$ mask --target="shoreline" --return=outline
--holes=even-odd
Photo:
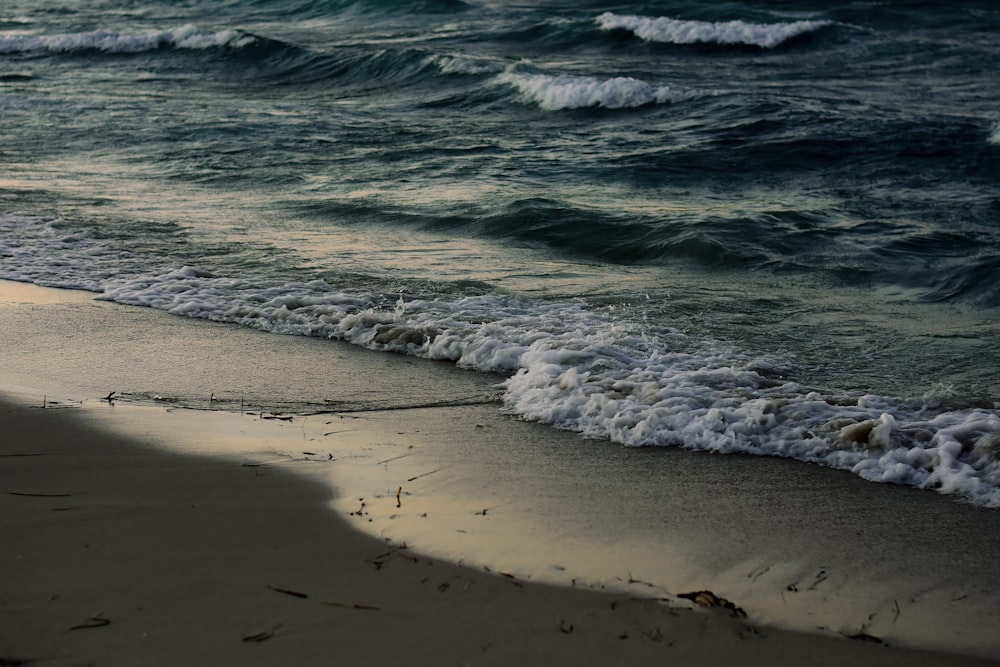
[[[248,466],[227,458],[173,454],[87,426],[75,409],[23,407],[4,398],[0,412],[4,432],[0,528],[13,547],[0,556],[0,657],[9,664],[320,664],[339,657],[355,664],[605,664],[610,660],[633,664],[660,664],[668,657],[693,666],[738,658],[748,664],[966,665],[991,663],[966,657],[894,648],[869,642],[768,629],[723,609],[687,610],[654,599],[538,584],[449,564],[357,532],[328,509],[329,489],[305,475],[275,466]]]
[[[456,581],[469,573],[514,586],[497,571],[513,572],[518,584],[563,596],[581,595],[600,618],[609,597],[640,605],[641,633],[675,613],[746,641],[747,627],[768,638],[766,664],[775,664],[801,640],[805,651],[832,651],[845,660],[897,660],[896,649],[861,658],[822,647],[850,636],[879,636],[892,646],[924,647],[943,665],[967,655],[1000,659],[987,631],[997,607],[987,588],[969,591],[970,579],[953,582],[931,571],[905,572],[915,562],[925,567],[960,554],[957,540],[996,518],[988,509],[964,507],[923,491],[869,484],[848,474],[780,460],[620,448],[500,415],[495,405],[411,407],[451,398],[488,395],[497,380],[432,362],[370,352],[336,342],[281,336],[94,301],[93,295],[0,282],[0,308],[8,323],[3,390],[37,407],[17,409],[40,421],[59,421],[63,439],[79,432],[99,453],[101,437],[115,442],[116,459],[143,461],[136,471],[162,492],[154,504],[167,507],[173,502],[156,477],[153,461],[183,461],[190,470],[233,468],[316,488],[317,497],[295,499],[338,544],[346,532],[375,545],[409,545],[395,560],[427,562],[454,569]],[[281,406],[298,399],[306,387],[315,402],[359,400],[368,410],[269,420],[232,411],[174,409],[169,401],[218,393],[230,401],[245,395]],[[749,620],[689,611],[681,593],[709,589],[747,609]],[[907,523],[913,513],[922,521],[963,524],[929,551]],[[140,396],[157,407],[102,402],[111,389]],[[44,476],[49,457],[3,456]],[[864,557],[855,570],[827,560],[832,549],[844,549],[844,558]],[[32,448],[32,433],[14,431],[2,446]],[[959,569],[981,575],[979,563],[966,553]],[[85,476],[99,473],[87,452],[79,452]],[[786,516],[799,504],[817,505],[800,517]],[[219,521],[224,506],[208,517],[227,530],[231,516]],[[619,620],[609,617],[597,626],[605,636]],[[830,533],[808,553],[800,551],[817,539],[817,531]],[[247,513],[262,505],[243,492]],[[298,551],[309,551],[313,538],[299,537]],[[225,490],[234,480],[226,478],[210,484]],[[981,558],[1000,551],[989,541]],[[682,511],[674,516],[652,516],[669,508]],[[291,583],[267,585],[298,592]],[[626,650],[612,642],[601,651]],[[587,648],[578,659],[595,658]],[[39,496],[10,496],[20,502]]]

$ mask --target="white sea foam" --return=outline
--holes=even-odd
[[[1000,408],[942,409],[947,389],[936,389],[921,400],[823,393],[794,383],[771,380],[764,361],[670,330],[653,333],[575,302],[544,302],[490,294],[447,300],[406,299],[340,289],[324,281],[299,282],[217,276],[188,267],[160,273],[126,274],[135,258],[114,251],[98,234],[72,233],[50,220],[0,215],[0,247],[0,276],[54,285],[104,289],[99,298],[124,304],[152,307],[180,315],[229,322],[273,332],[343,340],[372,349],[450,361],[467,368],[508,374],[503,400],[507,412],[627,446],[675,446],[689,449],[786,457],[851,471],[871,481],[899,483],[961,496],[976,504],[1000,508]]]
[[[600,107],[612,109],[631,108],[657,103],[677,103],[696,96],[691,90],[667,85],[658,86],[630,77],[616,77],[602,80],[594,77],[568,76],[555,76],[506,72],[497,77],[497,82],[512,86],[527,98],[544,109],[549,111],[593,107]]]
[[[171,30],[124,33],[105,30],[52,35],[0,37],[0,54],[39,52],[72,52],[94,50],[110,53],[136,53],[164,48],[172,48],[198,50],[225,46],[240,47],[253,43],[256,38],[246,33],[235,30],[211,31],[189,24]]]
[[[34,283],[40,285],[100,292],[103,287],[104,281],[133,267],[137,273],[140,269],[140,259],[115,248],[111,239],[103,239],[98,235],[64,228],[58,219],[0,213],[0,278]]]
[[[383,302],[378,296],[345,293],[322,281],[265,285],[211,276],[186,268],[163,275],[110,283],[102,298],[122,303],[149,306],[182,315],[228,321],[276,332],[341,339],[370,348],[446,360],[478,370],[511,373],[503,400],[507,410],[522,417],[631,446],[677,446],[691,449],[787,457],[853,471],[867,480],[905,484],[960,495],[978,504],[1000,508],[1000,415],[994,411],[977,410],[936,412],[884,397],[826,396],[793,383],[775,383],[759,373],[759,362],[722,348],[696,353],[682,351],[670,343],[684,338],[679,333],[655,338],[640,335],[577,304],[544,304],[491,296],[470,297],[449,302],[413,301]]]
[[[751,45],[766,48],[773,48],[792,38],[816,31],[833,23],[829,21],[817,20],[804,20],[786,23],[758,24],[741,21],[711,22],[631,15],[619,15],[607,11],[595,19],[603,30],[626,30],[647,41],[677,44],[712,43],[728,45]]]
[[[444,74],[478,75],[497,73],[501,69],[497,64],[487,60],[458,55],[435,55],[427,57],[426,62],[435,66]]]

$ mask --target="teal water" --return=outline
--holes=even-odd
[[[666,446],[778,456],[849,469],[867,479],[936,489],[986,506],[1000,505],[1000,323],[1000,117],[997,110],[1000,13],[989,1],[950,6],[923,3],[731,2],[586,3],[193,1],[128,3],[12,1],[0,13],[0,278],[87,289],[105,299],[290,334],[339,338],[380,350],[437,358],[508,377],[502,407],[513,414],[632,446]]]

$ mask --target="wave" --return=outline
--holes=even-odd
[[[538,74],[523,74],[506,72],[497,77],[497,82],[512,86],[524,96],[542,108],[549,111],[595,107],[611,109],[633,108],[654,104],[681,102],[695,97],[695,93],[687,89],[666,85],[655,85],[630,77],[616,77],[602,80],[594,77],[578,76],[554,76]]]
[[[287,86],[326,83],[335,80],[339,86],[360,86],[367,89],[374,85],[391,85],[396,88],[405,85],[418,83],[440,84],[440,76],[456,77],[494,75],[503,68],[489,60],[457,55],[431,54],[421,49],[343,49],[331,54],[313,52],[296,48],[287,48],[275,52],[267,59],[254,59],[252,72],[253,76],[271,80],[277,85]],[[261,72],[261,66],[265,62],[268,67]]]
[[[745,45],[771,49],[793,39],[822,29],[833,24],[830,20],[805,20],[786,23],[758,24],[741,21],[711,22],[631,15],[619,15],[606,11],[595,19],[603,30],[626,30],[647,41],[674,44],[690,44],[705,43],[725,45]]]
[[[426,56],[423,63],[436,67],[441,73],[448,75],[477,75],[494,74],[502,70],[501,66],[490,60],[461,55],[441,54]]]
[[[277,5],[276,10],[287,16],[303,17],[326,16],[333,14],[358,14],[362,15],[377,14],[387,15],[402,14],[444,14],[460,12],[470,9],[470,5],[462,0],[302,0],[298,2],[289,3],[284,0],[258,0],[253,3],[256,7],[271,8]],[[237,0],[235,4],[238,9],[243,2]]]
[[[590,307],[581,302],[545,301],[491,293],[460,297],[409,298],[335,285],[325,280],[291,280],[238,273],[233,278],[186,266],[172,269],[168,258],[153,259],[122,246],[139,230],[86,229],[43,218],[0,214],[0,277],[98,292],[100,300],[150,307],[183,316],[235,323],[269,332],[343,340],[375,350],[449,361],[462,367],[507,375],[502,402],[511,414],[629,446],[673,446],[696,450],[784,457],[850,471],[871,481],[898,483],[953,494],[985,507],[1000,507],[1000,406],[937,394],[907,398],[822,392],[781,378],[788,370],[782,362],[746,355],[722,343]],[[166,245],[175,245],[182,228],[167,223],[154,230],[142,224],[147,249],[152,232]]]
[[[76,33],[36,36],[0,37],[0,54],[7,55],[44,52],[57,53],[99,52],[111,54],[131,54],[164,49],[203,50],[223,47],[237,49],[260,44],[266,40],[246,32],[232,29],[219,31],[212,31],[189,24],[169,30],[123,33],[105,30]]]
[[[695,450],[785,457],[847,470],[871,481],[898,483],[958,495],[983,506],[1000,508],[1000,415],[993,409],[936,410],[934,395],[910,402],[869,395],[858,397],[826,395],[794,383],[778,381],[772,364],[728,350],[725,346],[695,346],[687,335],[665,329],[654,336],[578,304],[537,302],[505,296],[483,295],[448,301],[388,299],[381,296],[339,290],[324,281],[271,283],[220,277],[186,267],[161,275],[109,282],[99,298],[124,304],[152,307],[181,315],[235,323],[272,332],[340,339],[372,349],[449,361],[478,371],[508,373],[503,400],[508,413],[629,446],[675,446]]]
[[[994,145],[1000,146],[1000,122],[997,122],[993,127],[987,141],[989,144]]]

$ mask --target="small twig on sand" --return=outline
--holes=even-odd
[[[323,601],[322,604],[328,606],[356,610],[364,610],[375,611],[380,610],[380,607],[371,605],[367,605],[355,603],[349,603],[337,602]]]
[[[89,618],[83,622],[68,629],[71,631],[82,629],[89,629],[103,627],[108,625],[112,622],[108,619],[103,617],[103,613]]]
[[[304,593],[299,592],[286,589],[269,586],[268,587],[270,590],[294,597],[302,599],[307,599],[308,595]]]
[[[379,461],[378,462],[379,465],[383,465],[393,461],[395,461],[412,455],[412,452],[408,452],[390,458]]]
[[[433,474],[441,470],[440,468],[424,473],[423,473],[407,479],[406,482],[412,482],[416,480]]]
[[[401,496],[402,486],[399,486],[396,495],[397,504],[397,508],[401,508]]]
[[[60,497],[69,497],[73,494],[67,493],[52,493],[30,492],[8,491],[9,495],[28,497],[47,497],[51,498]]]
[[[504,572],[498,572],[497,574],[505,579],[515,586],[519,588],[523,588],[525,586],[515,578],[512,574]]]
[[[272,629],[250,634],[243,637],[241,641],[251,643],[259,643],[273,638],[275,633],[281,626],[281,624],[277,624]]]
[[[899,617],[901,612],[900,607],[898,602],[899,601],[894,599],[895,610],[895,614],[893,622],[893,624],[895,624]]]

